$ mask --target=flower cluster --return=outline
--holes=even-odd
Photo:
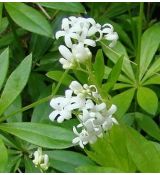
[[[49,159],[47,154],[44,154],[42,153],[42,149],[40,148],[38,148],[37,151],[35,151],[33,155],[34,155],[34,159],[33,162],[35,165],[35,167],[39,167],[41,170],[46,171],[48,169],[49,165]]]
[[[85,148],[83,147],[88,143],[94,143],[97,139],[98,137],[102,137],[104,132],[109,130],[115,122],[115,124],[119,124],[116,120],[112,115],[116,112],[116,108],[117,109],[115,105],[112,105],[108,110],[106,105],[102,100],[100,95],[97,91],[96,87],[94,85],[90,85],[84,84],[83,86],[79,83],[76,81],[72,81],[70,85],[68,90],[65,91],[65,95],[66,96],[62,97],[53,98],[50,103],[51,107],[55,110],[49,115],[50,120],[52,121],[56,120],[60,123],[64,121],[65,119],[68,120],[74,115],[76,115],[80,122],[77,127],[73,126],[73,132],[74,132],[76,136],[77,137],[73,139],[72,143],[75,144],[79,144],[81,148]],[[76,131],[78,130],[82,130],[80,132]]]
[[[66,46],[63,45],[59,46],[59,50],[63,58],[60,58],[60,62],[63,66],[64,69],[70,69],[75,67],[80,63],[85,63],[87,59],[91,59],[92,55],[90,51],[89,46],[94,47],[96,46],[96,42],[105,39],[111,42],[108,46],[113,47],[116,42],[118,38],[118,35],[114,30],[113,26],[110,24],[104,24],[103,26],[98,23],[97,24],[93,18],[89,18],[77,17],[72,16],[68,18],[65,18],[62,20],[61,31],[57,31],[55,37],[56,35],[56,39],[59,39],[60,37],[64,37],[64,39]]]

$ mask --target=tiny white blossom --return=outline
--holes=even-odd
[[[110,42],[109,47],[113,47],[116,43],[118,39],[118,35],[117,32],[114,32],[114,29],[112,25],[110,24],[107,24],[103,25],[103,27],[102,32],[104,36],[103,35],[104,39],[105,39],[109,41],[111,41],[111,44]]]
[[[41,147],[40,149],[39,147],[38,150],[34,152],[33,156],[34,154],[34,158],[33,162],[37,168],[39,166],[42,170],[46,171],[48,169],[49,163],[49,158],[47,154],[43,154],[42,151]]]

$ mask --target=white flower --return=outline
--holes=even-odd
[[[60,45],[59,47],[59,51],[63,57],[64,58],[60,58],[59,62],[62,64],[64,69],[69,69],[74,67],[75,65],[75,59],[73,55],[69,49],[65,46],[64,45]]]
[[[80,44],[74,44],[72,48],[72,53],[76,61],[80,63],[83,63],[88,60],[91,59],[92,55],[92,54],[89,49],[90,48],[84,47],[84,44],[82,43],[78,43]]]
[[[102,127],[104,130],[105,131],[109,130],[113,125],[114,124],[118,124],[117,120],[113,117],[111,116],[107,117],[106,116],[104,123],[103,122]]]
[[[62,123],[65,119],[68,120],[72,117],[72,111],[76,109],[83,108],[85,104],[85,100],[86,99],[75,96],[72,96],[73,91],[71,90],[66,90],[65,93],[65,97],[61,97],[53,98],[50,103],[50,105],[54,110],[49,116],[50,120],[52,121],[57,120],[58,123]]]
[[[67,69],[74,68],[76,64],[76,62],[83,63],[87,60],[91,59],[92,55],[90,51],[87,47],[83,47],[85,46],[81,43],[77,44],[74,44],[72,48],[72,51],[71,51],[66,47],[64,45],[60,45],[59,48],[59,50],[61,54],[63,57],[64,58],[60,58],[59,62],[62,64],[64,69]]]
[[[56,119],[57,119],[57,122],[62,123],[64,120],[65,119],[69,120],[72,116],[72,109],[71,104],[72,92],[71,90],[67,90],[65,93],[65,97],[61,97],[53,98],[50,103],[50,105],[54,110],[49,116],[50,120],[53,121]]]
[[[70,21],[66,18],[65,17],[62,21],[62,29],[64,30],[56,32],[56,39],[60,39],[58,38],[64,36],[65,43],[67,46],[67,47],[71,48],[72,46],[72,40],[70,39],[78,39],[78,35],[73,31],[75,30],[71,30],[73,29],[69,27],[72,25],[71,21]]]
[[[89,134],[84,128],[80,133],[77,132],[76,127],[73,127],[73,131],[77,137],[72,140],[72,143],[75,144],[79,144],[81,148],[84,148],[84,144],[85,145],[89,143],[94,143],[97,139],[98,138],[94,135]]]
[[[117,32],[114,32],[114,29],[112,25],[110,24],[106,24],[102,26],[104,27],[103,28],[102,32],[104,36],[103,35],[104,39],[105,39],[109,41],[111,41],[111,44],[110,42],[109,47],[113,47],[116,43],[118,39],[118,35]]]
[[[40,148],[38,148],[38,150],[34,152],[33,156],[34,154],[34,158],[33,162],[37,168],[38,165],[42,170],[47,170],[49,165],[49,159],[47,154],[42,154],[42,149]]]
[[[80,97],[83,98],[90,98],[92,96],[96,98],[100,98],[100,94],[99,96],[97,89],[95,85],[90,85],[90,86],[86,84],[85,84],[82,86],[79,82],[75,81],[72,81],[69,87],[74,93],[75,94]]]

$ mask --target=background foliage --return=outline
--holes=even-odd
[[[160,40],[159,3],[97,3],[93,2],[75,3],[68,2],[58,3],[54,2],[28,3],[1,3],[0,4],[0,88],[1,92],[0,103],[0,148],[1,152],[0,161],[0,172],[39,172],[39,169],[35,168],[30,157],[31,153],[40,145],[49,156],[50,160],[50,167],[46,172],[160,172],[159,161],[160,163],[160,140],[159,117],[160,112],[159,108],[160,104],[159,100],[160,96],[159,90],[160,78],[159,74],[160,70]],[[83,83],[90,81],[85,73],[78,71],[69,71],[61,83],[60,88],[55,88],[57,83],[63,75],[63,71],[59,62],[60,55],[58,51],[58,46],[63,42],[60,40],[55,40],[54,35],[56,31],[60,29],[61,21],[63,18],[71,15],[76,16],[92,17],[101,24],[110,23],[114,26],[115,30],[119,35],[119,40],[116,46],[112,49],[108,47],[105,41],[99,42],[99,45],[93,51],[93,68],[92,72],[95,79],[96,84],[108,100],[118,106],[116,117],[120,124],[119,126],[115,126],[103,139],[99,139],[94,145],[88,145],[84,151],[77,147],[73,147],[71,141],[73,137],[72,126],[77,123],[76,118],[59,125],[50,122],[48,116],[51,111],[48,103],[53,93],[57,95],[62,94],[71,81],[75,79]]]

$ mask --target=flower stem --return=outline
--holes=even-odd
[[[0,118],[0,122],[1,122],[7,119],[8,118],[9,118],[17,114],[18,113],[23,112],[36,106],[48,101],[56,94],[59,89],[61,84],[62,84],[62,82],[66,76],[69,70],[65,70],[65,71],[61,77],[59,81],[52,94],[37,101],[18,110],[6,116],[2,116],[4,117]]]
[[[136,51],[137,49],[136,57],[137,69],[136,73],[136,77],[138,81],[139,84],[139,80],[140,66],[140,60],[141,46],[141,41],[142,29],[143,15],[144,4],[142,1],[140,4],[139,18],[138,25],[138,43],[137,47]]]

